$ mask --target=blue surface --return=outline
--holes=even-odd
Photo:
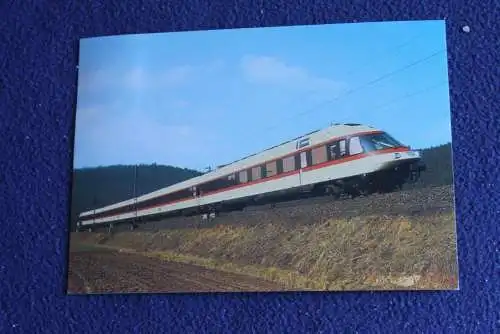
[[[242,1],[236,2],[177,0],[173,3],[157,1],[125,1],[109,0],[90,4],[80,1],[1,1],[0,6],[0,220],[3,228],[0,239],[0,333],[48,333],[209,332],[285,332],[400,333],[405,332],[487,333],[500,332],[500,323],[497,306],[500,298],[499,265],[500,254],[498,241],[500,212],[499,175],[500,155],[497,135],[500,131],[499,108],[499,1],[489,0],[436,2],[384,1],[377,4],[369,0],[331,1]],[[460,276],[460,291],[440,292],[314,293],[163,295],[65,296],[68,200],[70,192],[72,130],[76,97],[76,69],[79,38],[100,35],[199,29],[384,20],[436,19],[447,18],[456,182]],[[464,34],[462,26],[468,24],[472,30]]]

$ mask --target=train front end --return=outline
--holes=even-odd
[[[426,166],[419,151],[413,150],[408,146],[401,143],[385,132],[380,131],[375,133],[363,135],[358,137],[360,146],[364,153],[369,158],[367,160],[371,167],[370,173],[367,176],[368,185],[372,190],[381,191],[392,191],[398,188],[401,189],[405,183],[414,183],[418,181],[422,172],[426,170]]]

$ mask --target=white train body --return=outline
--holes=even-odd
[[[85,227],[96,224],[107,224],[123,221],[132,221],[149,217],[193,209],[205,214],[207,209],[230,203],[240,202],[262,196],[300,189],[310,189],[319,185],[323,186],[336,185],[344,190],[357,191],[369,188],[373,190],[388,185],[399,186],[408,180],[409,173],[415,170],[415,164],[421,161],[419,152],[411,150],[398,142],[381,130],[368,126],[356,124],[331,125],[325,129],[308,134],[232,163],[205,174],[126,201],[81,213],[79,219],[79,227]],[[379,177],[383,171],[384,178]],[[403,169],[399,166],[409,166]]]

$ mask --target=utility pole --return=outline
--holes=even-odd
[[[93,205],[93,224],[95,224],[95,216],[96,212],[97,200],[95,193],[94,192]]]
[[[137,164],[135,164],[134,167],[134,174],[133,191],[133,196],[135,199],[136,195],[136,191],[137,175]]]
[[[134,178],[133,189],[134,207],[135,214],[133,222],[134,226],[136,224],[137,214],[138,213],[137,206],[137,185],[138,167],[136,163],[134,166]]]

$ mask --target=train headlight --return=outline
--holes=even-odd
[[[395,159],[397,159],[401,158],[401,154],[399,153],[395,153],[394,155]]]

